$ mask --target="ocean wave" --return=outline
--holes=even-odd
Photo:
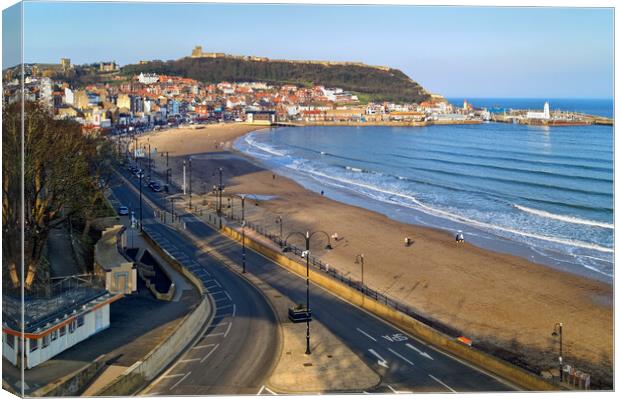
[[[604,228],[609,229],[615,229],[613,224],[603,222],[577,218],[577,217],[555,214],[541,210],[530,208],[517,204],[513,204],[514,207],[522,211],[542,217],[561,221],[574,224],[578,224]]]
[[[612,197],[612,193],[582,189],[538,182],[534,181],[530,181],[511,179],[500,177],[486,175],[486,176],[470,173],[461,173],[454,171],[447,171],[439,169],[432,169],[419,167],[409,166],[408,169],[445,175],[478,179],[495,181],[500,183],[515,184],[532,187],[570,192],[574,193],[599,196],[604,197]]]
[[[458,222],[468,224],[475,227],[500,231],[521,236],[568,246],[592,250],[605,253],[613,253],[613,248],[609,248],[599,245],[582,241],[542,235],[523,231],[508,227],[494,225],[452,213],[447,211],[432,207],[423,203],[411,195],[389,190],[376,186],[349,179],[333,176],[314,169],[305,168],[303,164],[293,166],[291,164],[289,167],[303,173],[307,173],[344,184],[339,184],[339,186],[354,191],[350,186],[355,186],[361,188],[389,195],[390,196],[407,200],[405,201],[399,201],[391,198],[379,197],[382,201],[396,204],[425,212],[431,215],[442,217]]]
[[[432,153],[444,155],[448,155],[452,157],[470,158],[475,160],[484,159],[490,160],[505,161],[529,165],[537,164],[547,166],[555,166],[563,168],[570,168],[583,169],[602,172],[613,173],[613,168],[598,166],[569,163],[559,162],[537,159],[532,159],[531,157],[525,158],[506,157],[494,155],[487,155],[467,153],[451,151],[445,151],[434,149],[425,149],[424,153]],[[415,157],[397,153],[390,153],[389,155],[400,158],[407,159],[415,159]]]
[[[258,143],[254,138],[252,134],[250,134],[245,136],[245,140],[248,145],[259,149],[270,154],[281,157],[286,155],[286,153],[279,151],[272,147],[261,143]]]

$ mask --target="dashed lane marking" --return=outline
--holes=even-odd
[[[376,342],[377,340],[373,337],[364,331],[359,328],[357,328],[357,331],[368,337],[370,339]]]
[[[198,345],[191,348],[190,350],[198,349],[202,349],[215,346],[215,344],[206,344],[202,345]]]
[[[224,334],[224,338],[226,338],[231,329],[232,325],[233,324],[229,322],[228,327],[225,333]]]
[[[231,302],[232,300],[232,299],[230,295],[227,291],[224,291],[224,293]]]
[[[458,392],[443,382],[439,379],[430,374],[429,373],[429,377],[430,377],[437,382],[449,390],[453,393],[457,393]]]
[[[409,360],[399,353],[394,350],[390,348],[388,348],[389,351],[403,360],[413,366],[415,364]]]
[[[169,388],[169,390],[173,390],[175,388],[191,374],[191,371],[189,371],[189,372],[182,377],[182,378]]]
[[[164,379],[169,378],[174,378],[183,376],[185,374],[169,374],[167,375],[166,375],[160,378]]]
[[[178,364],[179,363],[184,363],[196,361],[200,360],[200,358],[192,358],[190,359],[185,359],[179,360]]]
[[[203,363],[219,346],[219,344],[217,344],[200,360],[200,363]]]
[[[387,386],[393,393],[398,394],[411,394],[414,392],[410,391],[401,391],[394,389],[391,385],[387,384]]]

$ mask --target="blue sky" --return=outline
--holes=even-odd
[[[60,57],[69,57],[75,63],[115,60],[122,65],[144,59],[176,59],[189,54],[194,45],[202,45],[205,50],[240,55],[256,55],[278,58],[359,61],[375,65],[386,65],[400,69],[430,91],[449,96],[492,97],[563,97],[608,98],[613,96],[613,13],[611,9],[440,7],[386,6],[266,5],[235,5],[136,3],[59,3],[29,2],[24,5],[24,57],[26,62],[59,62]],[[3,68],[12,62],[3,57]]]

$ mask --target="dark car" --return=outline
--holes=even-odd
[[[308,321],[312,321],[312,310],[310,309],[307,310],[304,305],[299,304],[295,306],[288,309],[288,316],[290,320],[294,323]]]

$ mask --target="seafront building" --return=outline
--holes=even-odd
[[[194,124],[232,121],[264,124],[268,119],[271,124],[282,122],[317,123],[378,123],[417,124],[429,121],[481,121],[480,113],[469,104],[455,108],[439,95],[432,95],[429,100],[418,104],[411,103],[375,102],[362,103],[356,94],[337,87],[326,87],[319,85],[304,87],[291,84],[271,85],[264,82],[222,82],[211,84],[180,76],[173,76],[144,72],[132,77],[120,75],[118,66],[114,61],[87,65],[71,65],[69,58],[62,58],[59,65],[25,65],[25,99],[33,101],[38,101],[48,106],[58,119],[72,119],[82,124],[84,132],[122,132],[134,129],[148,130],[183,124]],[[75,68],[100,75],[102,83],[81,86],[65,78],[62,72]],[[9,103],[17,100],[21,87],[12,70],[5,72],[4,99]],[[204,52],[198,45],[192,52],[191,57],[200,58],[230,57],[225,54]]]
[[[21,366],[23,353],[25,368],[30,369],[42,363],[95,334],[104,330],[110,326],[110,304],[124,296],[108,292],[97,278],[87,281],[74,277],[70,277],[57,283],[58,291],[49,298],[31,298],[24,302],[25,311],[23,315],[25,319],[24,332],[26,338],[24,347],[20,347],[22,305],[10,296],[4,296],[3,301],[14,302],[3,306],[3,321],[2,332],[3,355],[12,365]]]

